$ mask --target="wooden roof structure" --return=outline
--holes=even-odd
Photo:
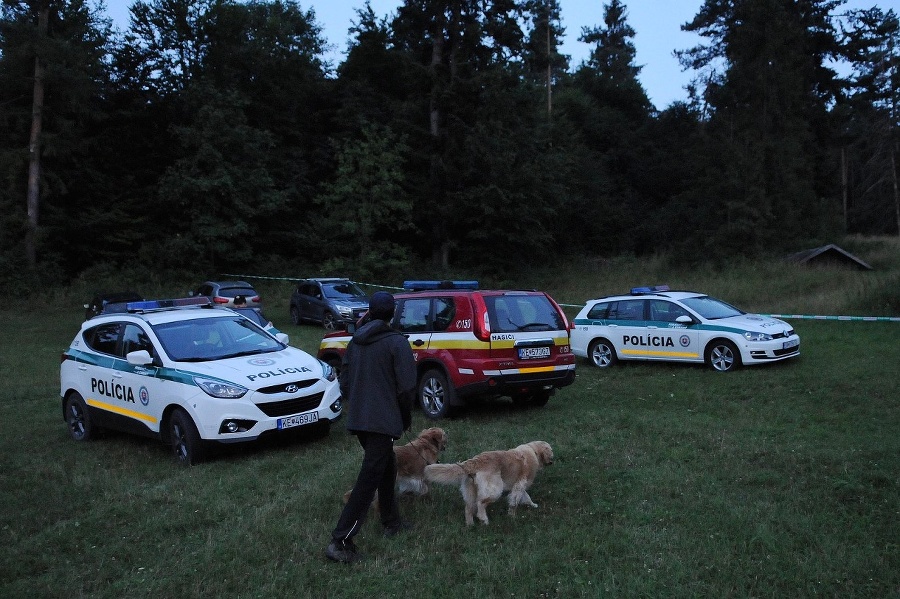
[[[793,254],[787,257],[788,261],[804,264],[819,265],[834,265],[849,266],[863,270],[874,270],[871,266],[864,261],[834,244],[830,244],[823,246],[803,251]]]

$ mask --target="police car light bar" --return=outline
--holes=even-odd
[[[442,281],[422,280],[409,280],[403,282],[403,288],[409,290],[425,290],[448,289],[459,289],[478,290],[478,281],[452,281],[446,280]]]
[[[631,295],[649,294],[668,291],[671,289],[668,285],[658,285],[651,287],[636,287],[631,289]]]
[[[126,304],[126,311],[133,312],[187,306],[193,306],[210,305],[210,300],[203,296],[197,296],[195,297],[160,300],[151,300],[136,302],[130,302]]]

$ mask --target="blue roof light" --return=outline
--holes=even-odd
[[[648,286],[632,288],[630,292],[632,296],[633,295],[649,294],[668,291],[671,289],[668,285],[658,285],[651,287]]]
[[[459,289],[478,290],[478,281],[454,281],[446,280],[442,281],[432,280],[409,280],[403,282],[403,288],[409,290],[426,290],[449,289]]]

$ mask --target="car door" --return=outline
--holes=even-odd
[[[120,363],[117,369],[120,374],[120,380],[125,390],[124,404],[121,408],[122,413],[154,432],[158,432],[166,403],[165,385],[170,384],[179,384],[161,380],[158,376],[160,369],[156,350],[150,338],[141,326],[135,323],[126,323],[121,332],[121,341],[117,351]],[[127,355],[131,352],[145,350],[157,363],[136,365],[128,362]]]
[[[649,347],[646,343],[645,330],[645,321],[644,312],[646,303],[644,299],[627,299],[611,303],[608,317],[610,337],[610,342],[615,346],[619,359],[632,359],[646,357],[646,353]]]
[[[308,286],[308,292],[306,296],[308,303],[308,310],[307,312],[313,320],[320,322],[323,320],[325,307],[325,303],[321,284],[317,283],[313,283]]]
[[[699,345],[699,332],[689,324],[676,322],[679,317],[686,316],[693,320],[687,310],[673,302],[665,299],[647,299],[648,317],[646,331],[646,341],[649,346],[646,358],[679,361],[703,361],[702,349]]]
[[[429,323],[429,319],[431,308],[431,298],[409,298],[400,300],[396,317],[396,326],[408,339],[415,358],[418,362],[429,350],[432,333]]]

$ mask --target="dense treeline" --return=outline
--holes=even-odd
[[[558,0],[404,0],[393,15],[377,16],[368,4],[358,7],[349,51],[339,66],[325,63],[325,40],[314,13],[293,0],[138,0],[131,6],[128,30],[115,30],[100,8],[83,0],[3,0],[0,46],[0,280],[71,278],[98,264],[219,271],[277,259],[321,266],[321,272],[376,274],[379,268],[426,261],[438,271],[477,265],[498,270],[562,256],[669,253],[686,258],[721,259],[744,254],[802,249],[844,233],[899,234],[900,212],[897,183],[900,56],[897,14],[879,9],[846,11],[841,0],[706,0],[686,29],[702,35],[703,45],[678,51],[682,64],[696,76],[687,101],[654,108],[640,83],[625,0],[598,3],[598,24],[579,33],[592,52],[581,65],[558,53],[563,31]],[[835,60],[849,65],[851,76],[838,77]]]

